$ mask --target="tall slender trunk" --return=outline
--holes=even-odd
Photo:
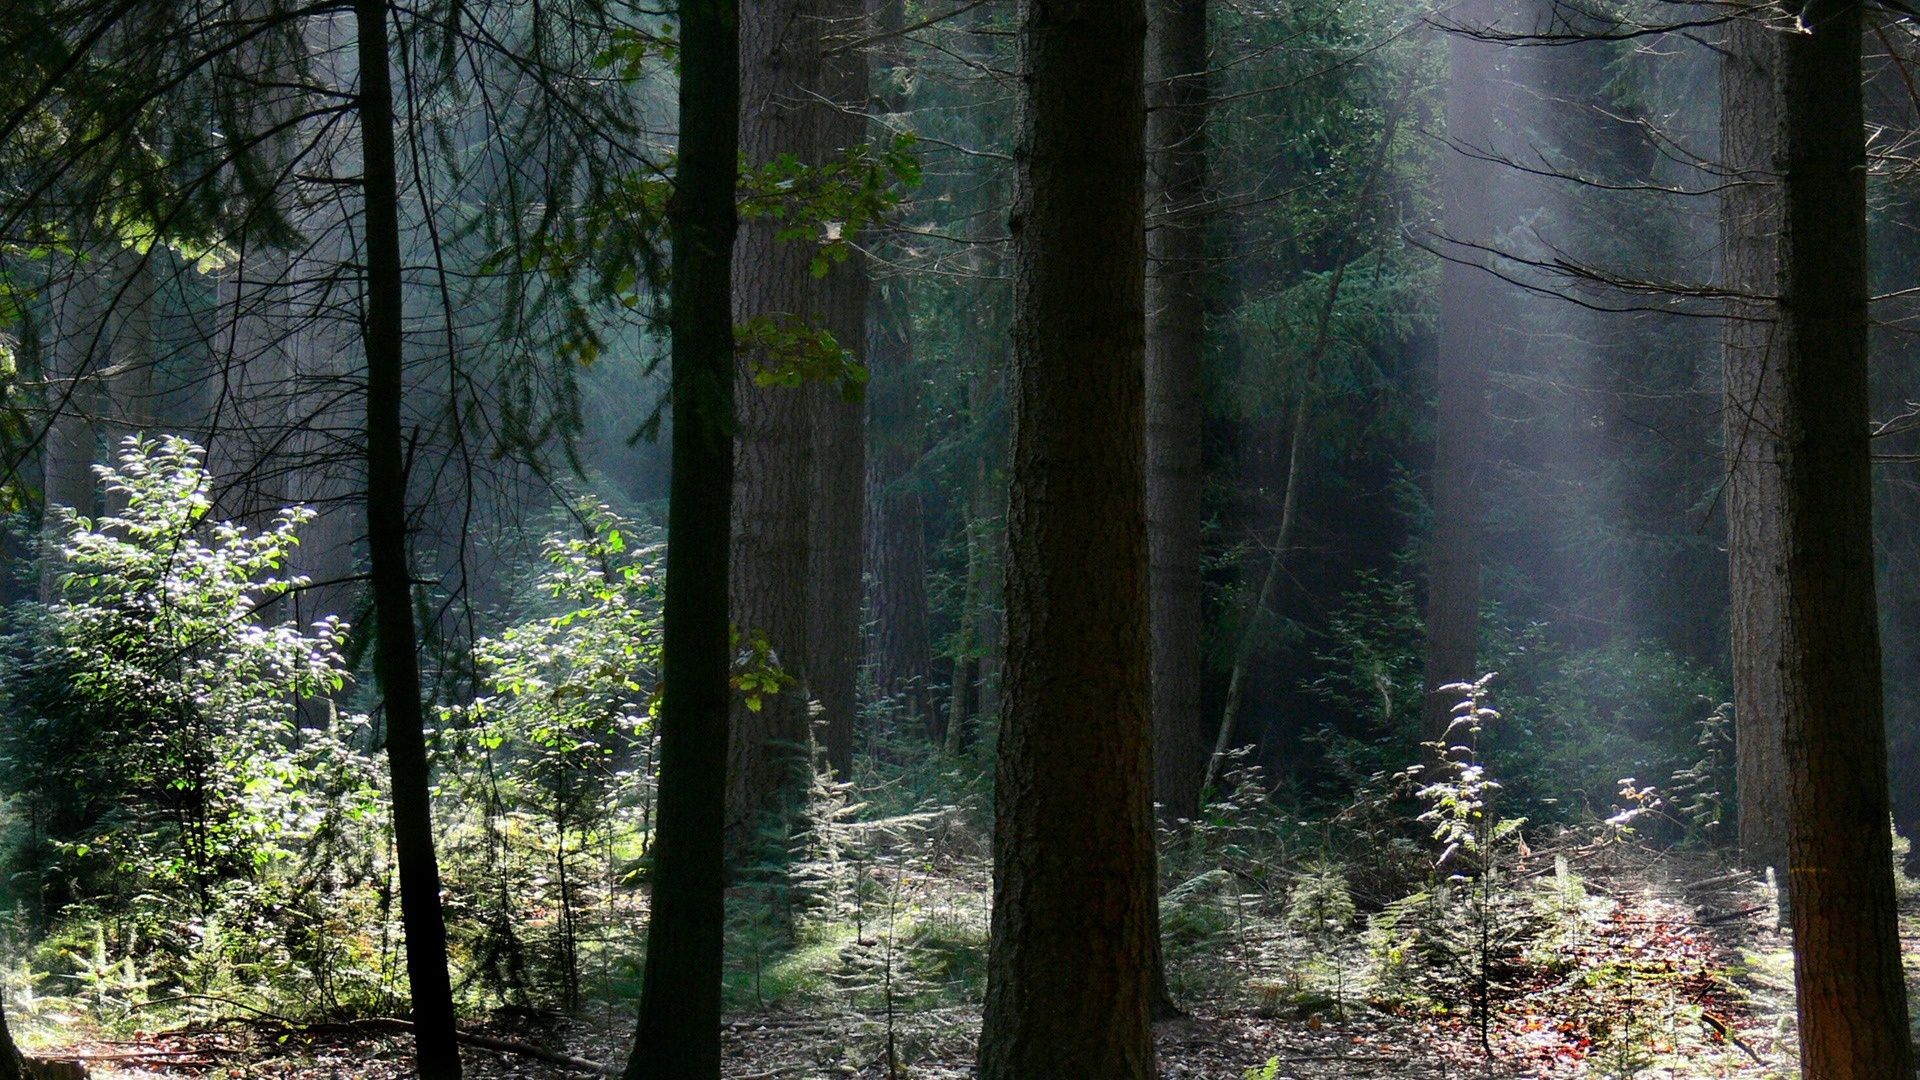
[[[659,822],[653,853],[655,865],[637,1041],[624,1073],[625,1080],[719,1080],[731,650],[728,610],[735,365],[731,300],[739,123],[739,28],[735,0],[682,0],[681,18],[680,134],[675,194],[670,210],[673,419],[660,721]]]
[[[924,501],[911,475],[921,452],[922,411],[913,372],[913,344],[907,281],[897,278],[876,283],[870,302],[868,361],[871,368],[866,566],[872,627],[868,649],[877,693],[898,700],[909,715],[928,723],[935,741],[942,735],[931,706],[932,655],[926,582],[927,568]]]
[[[757,358],[744,354],[739,361],[730,605],[734,624],[743,635],[764,635],[782,669],[799,680],[795,692],[768,697],[757,712],[736,702],[729,753],[730,825],[738,840],[750,837],[761,815],[783,809],[800,795],[811,736],[806,671],[809,618],[809,539],[814,475],[813,402],[809,389],[756,386],[750,370]],[[824,110],[819,107],[824,28],[819,0],[765,0],[739,9],[741,151],[750,169],[786,155],[810,165],[823,141]],[[761,216],[743,221],[734,255],[733,287],[736,322],[761,316],[816,325],[821,287],[810,272],[811,244],[776,237],[782,223]]]
[[[910,279],[900,274],[870,282],[866,336],[869,391],[866,573],[869,587],[870,633],[867,653],[878,694],[898,700],[910,716],[925,722],[934,741],[942,739],[942,727],[931,705],[932,650],[930,637],[924,504],[920,488],[909,479],[923,451],[925,414],[916,377]],[[904,0],[880,0],[874,12],[882,88],[877,91],[878,107],[888,115],[906,111],[902,78],[907,63],[900,35],[906,23]],[[899,255],[896,245],[883,242],[887,255]]]
[[[1886,749],[1872,541],[1866,168],[1861,62],[1862,0],[1813,0],[1794,12],[1800,32],[1781,35],[1780,66],[1784,221],[1776,343],[1784,376],[1785,524],[1783,752],[1787,763],[1789,892],[1794,933],[1802,1075],[1812,1080],[1863,1080],[1913,1076],[1914,1065],[1891,864]]]
[[[1206,181],[1207,0],[1148,0],[1148,266],[1146,292],[1147,519],[1150,551],[1152,674],[1156,799],[1168,823],[1198,815],[1205,750],[1201,698],[1205,620],[1201,551],[1203,469],[1201,459],[1204,389]]]
[[[808,681],[822,712],[822,740],[826,764],[844,779],[852,768],[861,644],[861,563],[865,498],[865,400],[848,401],[834,385],[811,386],[813,491],[809,529]],[[820,160],[835,156],[867,139],[868,51],[859,43],[866,35],[865,0],[821,0],[823,22],[822,109]],[[820,323],[848,350],[863,350],[866,344],[868,268],[857,256],[831,268],[820,282]]]
[[[1493,278],[1484,270],[1481,246],[1490,243],[1490,166],[1479,158],[1491,150],[1495,97],[1492,87],[1500,47],[1459,32],[1450,36],[1446,128],[1449,146],[1442,149],[1440,180],[1444,234],[1449,256],[1441,268],[1434,449],[1431,501],[1433,520],[1428,559],[1427,645],[1422,728],[1429,739],[1444,733],[1457,697],[1441,688],[1475,678],[1479,628],[1483,447],[1488,425],[1488,373],[1494,342]],[[1491,4],[1472,0],[1460,8],[1458,17],[1467,31],[1485,24]]]
[[[98,487],[92,468],[97,455],[98,369],[103,366],[112,285],[106,280],[104,268],[115,261],[98,245],[91,245],[95,258],[83,263],[76,258],[62,283],[52,291],[49,333],[41,351],[46,404],[45,433],[42,448],[42,490],[46,524],[51,525],[53,508],[66,505],[83,515],[92,515]],[[43,529],[40,587],[40,601],[50,603],[58,598],[60,568],[57,533]]]
[[[1015,390],[1007,553],[1007,658],[996,784],[994,897],[979,1071],[984,1080],[1077,1076],[1140,1080],[1155,1075],[1150,1013],[1156,927],[1145,505],[1144,314],[1144,1],[1022,5],[1023,91],[1015,207]]]
[[[1781,727],[1784,710],[1783,625],[1788,536],[1783,512],[1789,449],[1780,408],[1786,392],[1774,320],[1782,223],[1778,97],[1780,35],[1756,9],[1728,23],[1721,63],[1721,159],[1730,179],[1719,208],[1724,287],[1730,292],[1722,338],[1725,407],[1726,502],[1736,729],[1737,817],[1742,856],[1755,866],[1786,866],[1787,824],[1785,764],[1781,756]]]
[[[425,721],[407,545],[406,477],[401,412],[403,353],[403,286],[398,217],[398,188],[387,20],[391,10],[385,0],[356,0],[365,229],[366,479],[370,579],[375,611],[374,671],[383,702],[392,792],[393,823],[419,1075],[424,1080],[457,1080],[461,1073],[431,815],[430,775],[424,738]]]

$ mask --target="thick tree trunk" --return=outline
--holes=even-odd
[[[783,670],[800,680],[795,692],[768,697],[757,712],[736,701],[729,755],[729,824],[737,840],[749,836],[762,815],[783,808],[800,794],[811,737],[805,671],[809,622],[809,531],[813,485],[812,399],[806,390],[756,386],[751,373],[756,357],[742,354],[737,365],[737,423],[730,600],[733,622],[742,636],[765,636]],[[824,110],[818,108],[824,31],[819,0],[769,0],[739,10],[741,149],[749,169],[786,155],[810,164],[823,140]],[[815,324],[821,291],[809,268],[813,245],[775,238],[781,222],[764,217],[743,221],[734,255],[733,289],[736,323],[760,316]]]
[[[624,1072],[626,1080],[718,1080],[721,1066],[720,1038],[725,882],[726,777],[731,653],[727,595],[733,454],[732,423],[735,366],[731,301],[731,263],[736,224],[734,197],[739,126],[738,27],[735,0],[685,0],[681,5],[680,135],[675,197],[671,207],[673,440],[664,618],[659,803],[651,907],[636,1045]]]
[[[424,1080],[458,1080],[460,1073],[439,874],[432,832],[430,778],[424,736],[425,722],[407,546],[406,477],[401,414],[403,351],[403,286],[398,217],[398,190],[387,20],[390,13],[386,0],[356,0],[366,260],[364,344],[367,362],[366,481],[371,585],[375,610],[374,671],[383,702],[391,782],[395,854],[398,867],[419,1076]]]
[[[1023,4],[1021,35],[1025,73],[1015,209],[1015,410],[1007,542],[1007,663],[996,785],[995,883],[980,1071],[983,1080],[1078,1076],[1141,1080],[1155,1075],[1150,1013],[1156,914],[1153,826],[1144,457],[1144,2],[1079,2]]]
[[[809,621],[807,667],[809,683],[822,712],[822,741],[826,764],[843,779],[850,774],[858,699],[858,676],[861,648],[862,551],[865,490],[865,401],[846,401],[837,386],[817,385],[811,388],[814,489],[809,527]],[[820,0],[824,19],[822,81],[825,108],[816,160],[828,160],[867,138],[868,51],[858,43],[866,36],[865,0]],[[868,279],[865,261],[857,256],[831,268],[820,282],[820,323],[847,350],[865,349]]]
[[[1479,627],[1483,451],[1487,425],[1488,369],[1495,346],[1493,284],[1479,247],[1490,243],[1490,166],[1479,158],[1491,150],[1495,96],[1492,89],[1500,48],[1461,32],[1450,36],[1446,127],[1449,146],[1441,150],[1440,179],[1446,258],[1441,267],[1434,452],[1431,501],[1433,520],[1428,559],[1427,642],[1422,729],[1426,738],[1438,738],[1445,730],[1458,696],[1441,688],[1475,678]],[[1476,2],[1464,5],[1458,17],[1467,31],[1486,25],[1489,4]]]
[[[1774,319],[1782,225],[1778,88],[1780,34],[1757,14],[1728,23],[1721,65],[1721,158],[1729,176],[1720,211],[1724,285],[1730,292],[1723,332],[1726,498],[1734,678],[1739,839],[1743,857],[1755,866],[1785,867],[1787,842],[1785,765],[1780,753],[1784,709],[1783,628],[1788,536],[1784,517],[1786,472],[1790,456],[1780,409],[1786,394]]]
[[[1156,799],[1166,822],[1192,818],[1198,814],[1206,747],[1201,705],[1205,619],[1201,556],[1203,376],[1206,198],[1207,0],[1148,0],[1148,268],[1146,287],[1147,518],[1150,549],[1152,672]]]
[[[1788,795],[1788,882],[1794,933],[1802,1075],[1812,1080],[1877,1080],[1914,1075],[1891,864],[1886,749],[1873,559],[1869,430],[1869,323],[1860,0],[1815,0],[1796,12],[1800,29],[1779,39],[1784,210],[1775,356],[1782,371],[1786,567],[1783,602],[1783,745]]]

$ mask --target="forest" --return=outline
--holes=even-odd
[[[0,1080],[199,1078],[766,1080],[1330,1080],[1334,1077],[1895,1080],[1917,1076],[1909,988],[1920,974],[1920,11],[1899,0],[91,0],[87,0],[0,0]]]

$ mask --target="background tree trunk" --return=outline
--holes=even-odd
[[[1723,330],[1726,496],[1736,734],[1737,818],[1742,856],[1755,866],[1785,867],[1787,839],[1785,765],[1781,757],[1781,726],[1784,709],[1782,639],[1788,538],[1782,513],[1789,456],[1781,405],[1786,391],[1774,319],[1781,231],[1778,89],[1779,35],[1756,10],[1728,23],[1721,63],[1721,159],[1729,177],[1720,209],[1724,285],[1730,293]]]
[[[738,840],[751,832],[761,815],[780,808],[799,793],[810,737],[806,664],[809,623],[809,533],[814,472],[813,407],[808,390],[755,386],[751,372],[754,356],[739,357],[730,603],[733,623],[742,635],[764,634],[783,669],[800,680],[795,692],[767,698],[757,713],[735,701],[729,757],[729,825]],[[812,96],[820,92],[824,28],[819,0],[770,0],[740,9],[741,149],[748,169],[788,154],[809,165],[823,142],[824,113]],[[762,315],[814,324],[819,310],[819,285],[809,271],[813,245],[776,239],[779,222],[765,217],[743,220],[734,255],[734,312],[737,323]]]
[[[843,779],[851,773],[858,695],[858,676],[861,648],[862,553],[865,488],[865,401],[847,401],[837,386],[817,384],[807,389],[812,402],[814,494],[811,500],[808,659],[809,684],[821,709],[825,763]],[[823,0],[825,58],[822,71],[822,140],[815,160],[826,162],[867,139],[868,68],[865,0]],[[846,349],[857,354],[865,348],[869,271],[861,255],[832,267],[819,283],[821,325]]]
[[[1785,457],[1784,756],[1787,763],[1789,892],[1794,933],[1802,1076],[1827,1080],[1911,1077],[1914,1069],[1891,862],[1886,752],[1872,541],[1866,171],[1861,62],[1862,8],[1860,0],[1814,0],[1797,12],[1800,31],[1780,37],[1784,215],[1777,339],[1784,394],[1780,410]]]
[[[374,669],[383,704],[391,778],[394,841],[399,877],[419,1076],[424,1080],[459,1080],[460,1072],[439,874],[431,822],[431,792],[407,537],[406,476],[401,415],[403,352],[403,285],[398,218],[398,190],[387,22],[389,7],[383,0],[356,0],[366,247],[364,342],[367,362],[366,481],[371,586],[375,609]]]
[[[1474,246],[1491,243],[1489,211],[1493,167],[1478,157],[1491,151],[1495,97],[1492,87],[1501,47],[1455,31],[1448,40],[1449,76],[1446,99],[1447,146],[1441,149],[1439,171],[1445,258],[1438,294],[1445,298],[1440,311],[1437,352],[1434,462],[1431,471],[1432,530],[1429,540],[1423,731],[1426,738],[1438,738],[1445,731],[1458,696],[1441,688],[1476,678],[1481,573],[1482,475],[1487,430],[1489,366],[1495,345],[1494,278],[1484,269],[1485,253]],[[1462,29],[1469,31],[1486,26],[1491,5],[1474,0],[1456,11]]]
[[[1207,0],[1148,0],[1148,269],[1146,281],[1146,374],[1147,516],[1150,553],[1153,724],[1155,739],[1155,796],[1166,821],[1196,817],[1207,750],[1201,700],[1205,622],[1201,551],[1203,473],[1201,455],[1204,391],[1206,175]]]
[[[671,207],[673,452],[663,630],[659,813],[637,1041],[624,1073],[627,1080],[718,1080],[721,1070],[720,1040],[725,884],[726,776],[731,653],[727,595],[733,453],[732,420],[735,366],[731,298],[739,112],[737,13],[734,0],[686,0],[681,6],[680,134],[675,197]]]
[[[1006,676],[996,784],[995,881],[980,1069],[983,1080],[1078,1076],[1142,1080],[1155,1075],[1150,1014],[1156,911],[1153,827],[1144,459],[1144,3],[1023,4],[1021,35],[1025,75],[1012,228],[1015,248],[1015,388],[1008,534]]]

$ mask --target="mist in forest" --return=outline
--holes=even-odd
[[[0,856],[0,1080],[234,1068],[318,1077],[333,1058],[379,1078],[513,1075],[958,1077],[1367,1075],[1382,1066],[1458,1074],[1884,1077],[1913,1071],[1903,958],[1920,870],[1920,514],[1915,511],[1915,26],[1852,0],[1740,5],[1394,0],[1115,0],[1095,6],[918,0],[691,0],[659,10],[610,1],[16,0],[0,24]]]

